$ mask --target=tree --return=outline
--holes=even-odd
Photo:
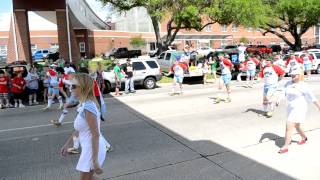
[[[146,45],[146,41],[140,36],[142,35],[130,38],[130,44],[133,48],[138,49],[142,48]]]
[[[308,30],[310,28],[318,24],[319,23],[320,5],[320,0],[263,0],[266,10],[268,19],[266,23],[261,24],[261,28],[264,35],[271,33],[279,37],[285,42],[294,50],[300,50],[302,45],[302,37]],[[293,37],[294,41],[292,43],[289,38],[285,35],[289,33]]]
[[[249,39],[245,37],[241,37],[240,39],[240,43],[249,44]]]
[[[145,7],[150,17],[153,25],[156,38],[156,43],[158,50],[158,54],[167,49],[169,45],[173,42],[177,34],[181,29],[202,31],[207,26],[214,23],[225,24],[236,23],[236,24],[255,26],[264,22],[263,7],[260,0],[252,0],[248,1],[238,0],[207,0],[205,1],[193,0],[119,0],[100,0],[105,4],[109,3],[122,13],[136,7]],[[160,31],[159,22],[163,21],[167,19],[167,33],[165,37],[160,37]]]

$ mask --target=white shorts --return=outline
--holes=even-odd
[[[83,144],[81,144],[81,152],[80,156],[76,169],[77,170],[81,172],[89,172],[95,168],[93,168],[92,153],[92,146],[88,145],[83,146]],[[106,147],[105,140],[101,138],[103,136],[101,136],[99,140],[98,160],[98,162],[101,168],[106,158]]]

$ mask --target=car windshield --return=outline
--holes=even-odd
[[[226,46],[225,49],[229,49],[238,48],[236,46]]]

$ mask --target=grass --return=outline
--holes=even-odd
[[[163,75],[162,78],[158,83],[172,83],[173,81],[173,77],[168,77]],[[211,75],[210,72],[207,76],[207,80],[212,80],[213,79],[213,75]],[[219,78],[218,74],[217,76],[217,80]]]

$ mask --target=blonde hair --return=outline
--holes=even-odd
[[[78,97],[79,101],[82,103],[89,100],[93,101],[97,106],[99,108],[100,108],[96,98],[94,94],[94,81],[92,77],[91,77],[87,74],[84,73],[74,74],[74,78],[77,82],[78,87],[80,90],[80,97]]]

